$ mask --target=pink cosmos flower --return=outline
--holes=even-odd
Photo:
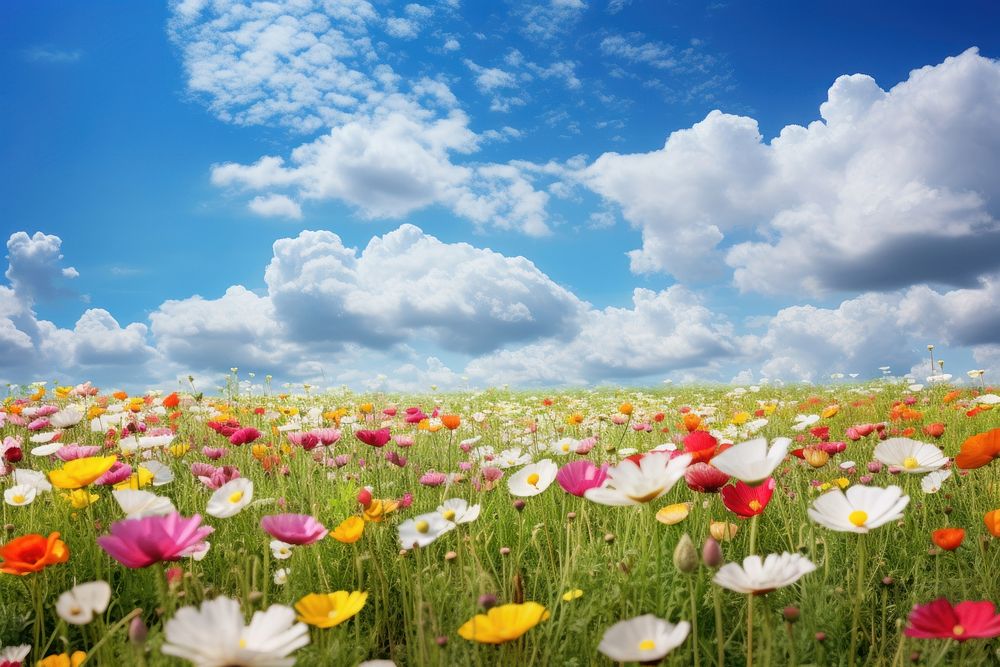
[[[192,473],[204,484],[212,490],[216,490],[226,483],[241,476],[239,469],[234,466],[224,466],[218,467],[208,464],[200,462],[196,462],[191,465]]]
[[[915,605],[909,615],[905,633],[906,637],[952,639],[961,642],[971,639],[1000,637],[1000,614],[996,613],[994,603],[987,601],[963,601],[953,606],[946,598],[939,598],[925,605]]]
[[[55,456],[65,462],[80,458],[85,458],[94,456],[102,449],[98,446],[83,446],[76,444],[68,444],[56,451]]]
[[[390,429],[388,427],[375,430],[368,430],[364,429],[356,431],[355,435],[357,439],[364,443],[374,447],[383,447],[389,440],[391,436]]]
[[[429,471],[421,476],[419,480],[420,483],[426,486],[434,487],[439,486],[447,481],[447,476],[446,474],[434,471]]]
[[[212,460],[217,460],[223,457],[226,453],[226,449],[219,447],[210,447],[206,446],[201,449],[201,453],[208,458]]]
[[[603,465],[599,468],[589,461],[585,460],[576,460],[563,465],[556,474],[556,480],[565,491],[581,498],[588,489],[601,487],[607,478],[607,464]]]
[[[315,433],[309,432],[292,432],[287,434],[288,440],[293,444],[301,447],[308,452],[318,446],[321,442],[320,438]]]
[[[285,513],[287,514],[269,515],[262,518],[260,524],[262,529],[276,539],[294,545],[308,545],[318,541],[326,536],[328,531],[319,521],[310,515]]]
[[[59,411],[59,408],[54,405],[48,404],[40,406],[35,410],[34,415],[36,417],[46,417],[54,414]]]
[[[320,428],[312,430],[312,433],[318,437],[323,446],[329,446],[340,440],[341,436],[341,431],[335,428]]]
[[[27,426],[28,430],[34,431],[43,429],[49,426],[50,423],[48,419],[43,417],[32,420]]]
[[[126,481],[132,474],[133,470],[131,465],[121,462],[115,462],[110,469],[100,476],[94,483],[97,485],[114,485]]]
[[[215,530],[211,526],[201,526],[201,516],[197,514],[187,519],[177,513],[166,515],[157,515],[119,521],[111,525],[109,534],[97,538],[98,544],[114,559],[129,568],[142,568],[162,561],[174,561],[203,549],[205,538]]]
[[[261,437],[261,433],[258,429],[251,427],[236,429],[229,437],[231,444],[238,445],[249,444]]]
[[[580,455],[585,455],[589,453],[597,443],[597,438],[592,436],[591,437],[585,438],[579,441],[574,451],[575,454]]]

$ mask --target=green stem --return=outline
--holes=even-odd
[[[849,658],[849,667],[855,667],[857,655],[858,633],[860,622],[861,603],[864,593],[866,556],[865,551],[865,540],[863,535],[859,535],[857,555],[857,578],[855,596],[853,604],[851,635]]]
[[[753,663],[753,604],[754,596],[752,593],[748,595],[747,616],[747,633],[746,644],[747,648],[746,665],[748,667],[752,667]]]
[[[725,661],[725,641],[722,618],[722,611],[721,598],[719,589],[716,585],[713,589],[715,619],[717,655],[717,663],[718,667],[724,667]]]
[[[695,593],[695,589],[694,574],[688,577],[688,585],[690,598],[691,612],[691,631],[693,651],[693,663],[696,667],[700,667],[700,662],[698,642],[699,637],[697,619],[697,603]]]

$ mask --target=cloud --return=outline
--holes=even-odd
[[[676,66],[677,62],[670,56],[673,49],[669,46],[654,42],[643,42],[641,33],[633,33],[627,37],[622,35],[611,35],[602,39],[600,46],[601,51],[604,55],[618,58],[635,63],[644,63],[658,69],[669,69]]]
[[[263,196],[257,196],[248,204],[248,208],[255,214],[265,217],[282,217],[294,219],[301,219],[302,213],[300,205],[285,195],[274,194]]]
[[[771,143],[764,143],[754,119],[714,112],[692,127],[672,133],[662,149],[645,154],[604,154],[580,174],[584,182],[609,201],[619,204],[626,219],[642,231],[643,247],[630,254],[633,272],[665,271],[685,280],[718,279],[728,267],[739,290],[769,293],[891,290],[925,282],[967,287],[1000,264],[1000,184],[990,176],[1000,170],[1000,152],[993,149],[1000,135],[1000,117],[991,111],[1000,103],[1000,64],[971,49],[938,65],[913,71],[908,80],[885,92],[865,74],[837,78],[820,110],[822,119],[805,127],[789,125]]]
[[[4,274],[16,294],[30,304],[38,301],[72,294],[72,291],[64,286],[65,280],[75,278],[79,275],[75,268],[60,266],[63,256],[60,251],[62,240],[57,236],[37,232],[30,237],[25,231],[12,233],[7,242],[7,252],[8,268]]]
[[[531,3],[522,14],[522,31],[527,38],[538,40],[549,41],[571,30],[581,18],[589,6],[581,0],[550,0],[547,2]]]
[[[28,49],[22,52],[24,59],[30,62],[46,63],[51,64],[70,64],[78,62],[83,57],[83,52],[78,50],[66,50],[57,48],[47,45],[40,45]]]

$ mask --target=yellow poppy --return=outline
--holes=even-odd
[[[468,640],[484,643],[498,644],[517,639],[540,622],[549,618],[550,614],[542,605],[535,602],[526,602],[522,604],[506,604],[491,608],[486,614],[478,614],[461,626],[458,630],[459,635]]]
[[[364,529],[364,520],[357,516],[353,516],[346,519],[337,526],[330,534],[333,538],[342,543],[348,544],[357,542],[362,536]]]
[[[369,593],[356,591],[350,592],[341,590],[331,593],[315,593],[307,595],[298,601],[295,605],[299,621],[321,628],[329,628],[337,625],[356,615],[364,606]]]
[[[48,474],[50,482],[57,488],[70,490],[82,488],[94,482],[112,467],[117,460],[115,456],[105,457],[86,457],[72,460],[67,462],[60,468],[52,470]]]
[[[682,502],[665,506],[656,513],[655,518],[662,523],[669,525],[673,525],[678,523],[683,520],[688,516],[691,506],[691,502]]]

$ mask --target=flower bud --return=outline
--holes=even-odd
[[[702,551],[702,560],[707,567],[713,568],[717,568],[723,563],[723,557],[720,544],[714,537],[708,537],[704,543]]]
[[[800,617],[800,611],[798,607],[792,606],[786,606],[782,611],[782,615],[786,622],[791,623],[795,623]]]
[[[145,643],[148,635],[148,629],[141,616],[142,615],[136,615],[129,624],[128,633],[129,640],[134,644],[141,645]]]
[[[698,555],[693,543],[689,535],[685,533],[678,542],[675,548],[673,556],[673,561],[676,568],[680,571],[689,574],[696,572],[698,568]]]

